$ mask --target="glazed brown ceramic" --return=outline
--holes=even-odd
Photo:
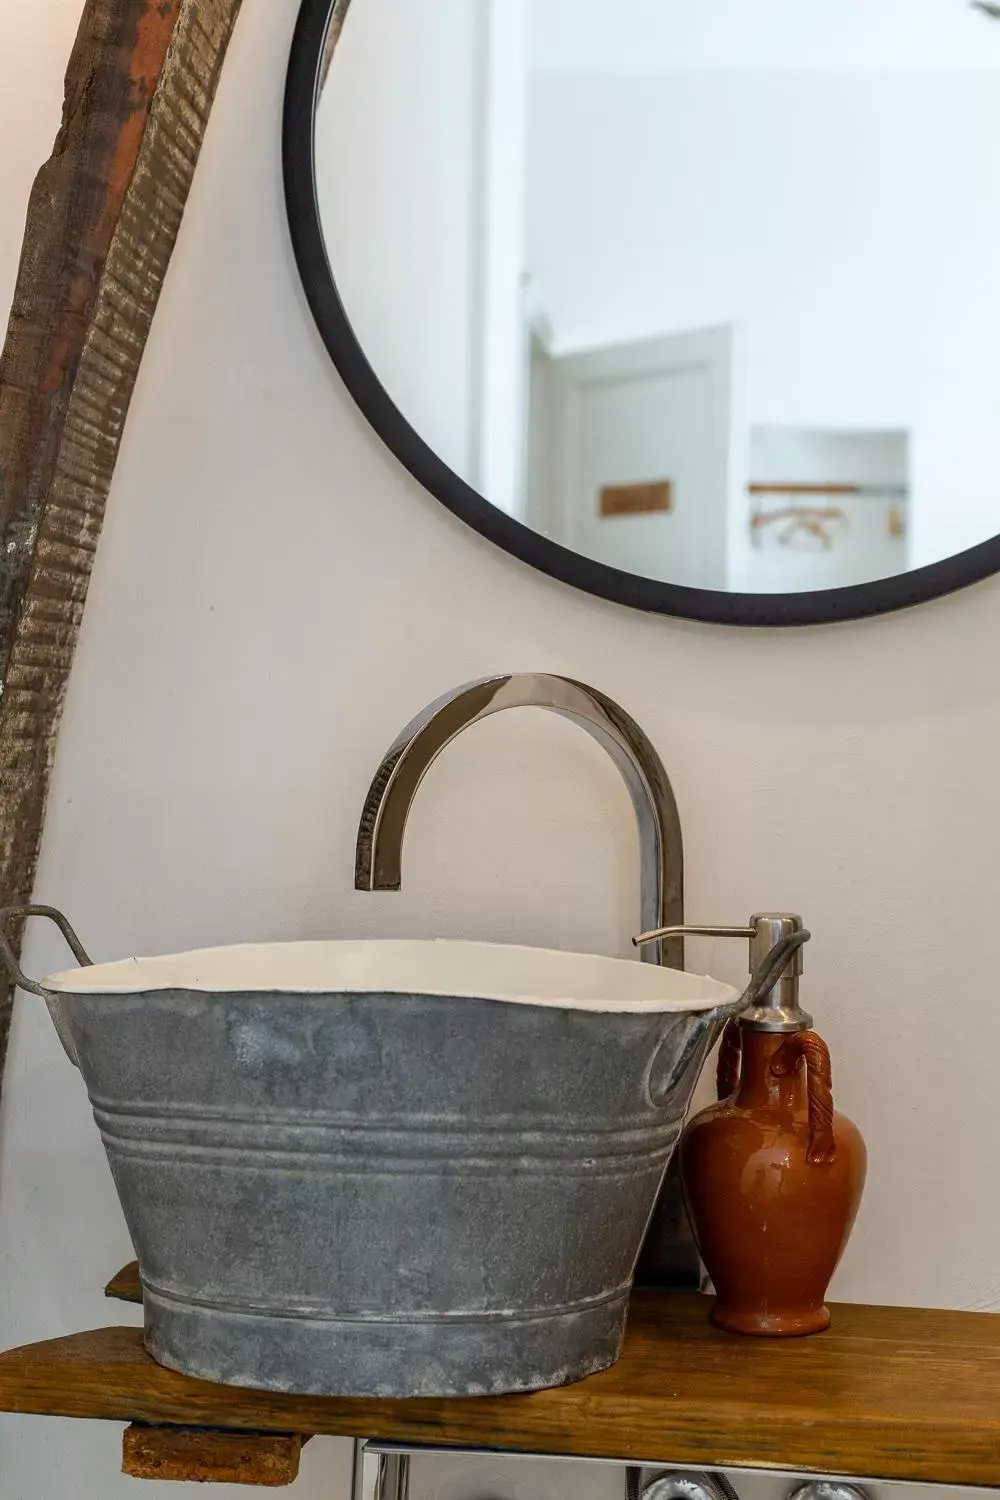
[[[829,1053],[823,1040],[811,1031],[779,1036],[731,1025],[724,1036],[719,1065],[721,1102],[692,1119],[681,1142],[681,1167],[685,1192],[701,1255],[718,1294],[710,1317],[719,1326],[739,1333],[766,1336],[794,1336],[818,1332],[830,1326],[825,1294],[851,1231],[867,1174],[865,1145],[856,1127],[832,1106]]]

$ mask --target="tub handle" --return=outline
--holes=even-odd
[[[737,1000],[716,1007],[699,1018],[701,1023],[693,1029],[680,1055],[674,1062],[666,1079],[656,1080],[655,1065],[650,1075],[649,1092],[654,1104],[658,1104],[680,1084],[702,1045],[707,1033],[718,1036],[716,1028],[740,1015],[743,1011],[756,1005],[760,997],[773,987],[797,950],[811,938],[809,931],[803,929],[783,936],[757,964],[743,993]]]
[[[48,918],[57,925],[78,963],[83,967],[92,966],[92,962],[68,920],[58,909],[50,906],[33,904],[0,909],[0,955],[12,982],[21,989],[39,996],[48,1001],[54,998],[53,994],[36,981],[29,978],[24,974],[12,947],[7,932],[7,923],[12,919],[22,919],[35,916]]]

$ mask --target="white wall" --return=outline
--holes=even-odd
[[[1000,330],[1000,289],[990,248],[1000,242],[1000,181],[992,163],[992,144],[1000,135],[1000,93],[995,76],[906,72],[768,73],[749,71],[631,76],[535,75],[531,90],[528,266],[544,287],[558,350],[565,351],[733,322],[745,327],[748,423],[840,429],[909,429],[913,432],[912,559],[918,564],[949,555],[1000,531],[994,373]],[[983,33],[1000,54],[1000,26]]]
[[[60,123],[65,65],[78,27],[81,10],[78,0],[50,0],[43,20],[38,14],[39,7],[28,0],[8,0],[0,16],[0,100],[4,129],[0,161],[0,324],[4,329],[22,246],[27,199],[38,167],[49,154]]]
[[[374,764],[405,719],[441,690],[484,672],[541,668],[591,680],[637,715],[668,763],[685,823],[691,916],[733,920],[767,905],[801,908],[817,936],[808,953],[806,994],[834,1051],[838,1101],[866,1130],[872,1161],[867,1199],[835,1289],[840,1297],[1000,1309],[994,1063],[999,1022],[993,933],[997,895],[1000,583],[904,615],[836,629],[784,633],[729,631],[643,616],[581,596],[512,562],[466,529],[399,471],[346,398],[310,324],[284,231],[279,159],[281,75],[294,18],[295,0],[247,0],[128,426],[68,698],[37,891],[66,907],[98,958],[238,938],[360,933],[463,933],[625,953],[636,918],[635,843],[626,796],[597,748],[569,725],[525,713],[491,721],[451,748],[421,790],[407,843],[403,893],[374,897],[351,889],[356,821]],[[4,1105],[0,1190],[0,1344],[9,1345],[129,1316],[104,1304],[98,1289],[130,1248],[82,1090],[36,1003],[19,1003]],[[117,1476],[117,1429],[0,1418],[0,1494],[21,1500],[111,1500],[140,1493]],[[25,31],[43,57],[73,1],[7,0],[0,23],[0,136],[34,164],[51,132],[22,124],[37,75],[9,43]],[[302,1495],[343,1494],[342,1445],[309,1445]],[[745,955],[723,944],[692,950],[693,963],[736,978]],[[32,972],[63,964],[58,945],[38,933],[25,953]]]

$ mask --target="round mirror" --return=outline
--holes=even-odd
[[[1000,5],[954,0],[574,0],[348,0],[304,0],[286,99],[285,170],[291,228],[304,284],[321,333],[348,387],[386,443],[433,494],[495,543],[561,580],[635,607],[730,623],[797,624],[878,613],[945,593],[1000,569],[996,360],[1000,342],[1000,168]]]

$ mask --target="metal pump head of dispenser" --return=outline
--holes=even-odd
[[[788,1034],[811,1031],[814,1019],[798,1005],[799,981],[803,971],[802,948],[810,936],[800,916],[788,913],[764,913],[753,916],[746,927],[686,924],[644,933],[632,939],[636,947],[675,936],[700,936],[748,939],[750,944],[749,966],[752,979],[746,995],[746,1007],[737,1018],[742,1029],[775,1034]],[[770,977],[765,962],[779,948],[792,949],[778,971],[779,977],[766,989]]]
[[[808,1031],[813,1028],[813,1018],[801,1008],[799,1001],[799,984],[803,969],[803,949],[801,945],[795,951],[773,987],[759,997],[757,1003],[740,1015],[739,1024],[742,1029],[773,1034],[787,1034]],[[801,916],[787,913],[757,914],[750,919],[749,965],[751,973],[782,939],[803,931],[804,925]]]

